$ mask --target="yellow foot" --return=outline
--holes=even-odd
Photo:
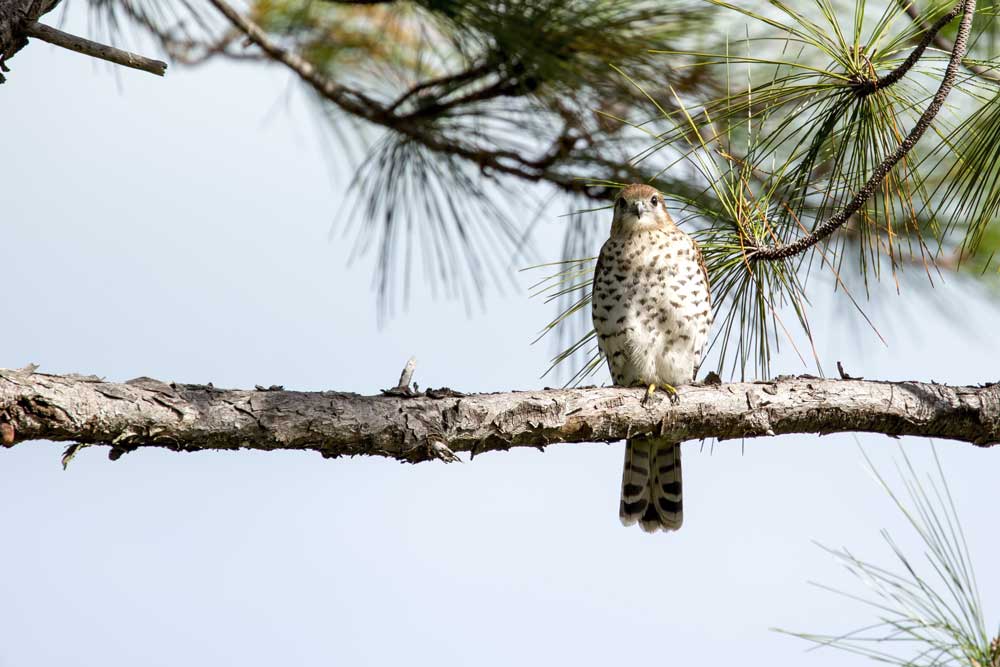
[[[658,387],[668,394],[670,402],[674,404],[679,403],[679,396],[676,388],[668,384],[662,384],[658,385],[654,383],[649,385],[641,403],[644,406],[651,400]]]

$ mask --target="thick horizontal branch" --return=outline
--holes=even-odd
[[[542,447],[557,443],[611,441],[652,432],[683,440],[713,437],[725,439],[796,433],[865,432],[945,438],[986,446],[1000,441],[1000,385],[954,386],[916,382],[891,382],[785,377],[769,382],[681,386],[677,405],[664,398],[641,405],[641,389],[596,388],[462,395],[446,390],[411,396],[397,387],[389,392],[396,395],[366,396],[340,392],[299,392],[280,389],[224,390],[211,386],[177,384],[142,378],[123,383],[107,382],[92,376],[42,374],[30,369],[0,371],[0,434],[8,447],[27,440],[51,440],[111,446],[111,459],[140,447],[163,447],[179,451],[212,449],[315,450],[328,457],[348,455],[377,455],[414,462],[436,458],[451,459],[458,450],[475,453],[521,446]]]

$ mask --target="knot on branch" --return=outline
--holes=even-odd
[[[457,456],[453,450],[448,447],[443,436],[432,433],[415,446],[411,448],[407,451],[403,460],[412,463],[417,463],[432,460],[439,460],[446,463],[461,462],[461,459]]]
[[[747,261],[751,263],[759,261],[777,261],[784,260],[799,254],[802,250],[802,239],[793,243],[784,245],[776,245],[772,246],[755,244],[746,246],[745,253]],[[807,239],[811,237],[803,237]]]
[[[763,408],[761,403],[751,390],[746,393],[746,399],[749,410],[744,416],[745,428],[744,436],[760,436],[765,435],[772,436],[776,435],[771,423],[770,415],[767,410]]]
[[[859,99],[873,94],[879,90],[880,82],[878,79],[873,79],[859,75],[855,75],[849,85]]]

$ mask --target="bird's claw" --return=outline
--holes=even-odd
[[[641,402],[644,407],[652,398],[658,387],[664,391],[668,396],[671,403],[675,405],[680,401],[676,388],[668,384],[650,384]]]

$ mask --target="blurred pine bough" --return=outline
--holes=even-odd
[[[566,350],[553,361],[575,360],[575,382],[601,367],[587,322],[592,253],[607,229],[607,204],[625,182],[648,181],[672,198],[676,219],[696,234],[703,246],[714,288],[719,369],[732,375],[767,375],[776,344],[789,342],[805,362],[812,342],[806,285],[822,279],[860,313],[866,296],[881,283],[897,289],[906,273],[933,284],[943,275],[960,274],[977,283],[995,284],[1000,236],[1000,76],[995,5],[933,0],[771,2],[559,0],[437,0],[411,1],[255,0],[243,9],[243,24],[225,18],[225,0],[90,0],[93,14],[113,31],[132,25],[155,37],[178,61],[195,63],[214,58],[253,58],[284,63],[300,76],[346,151],[358,157],[344,228],[353,235],[354,253],[374,253],[380,310],[389,315],[417,278],[471,305],[533,258],[556,259],[553,249],[531,250],[532,227],[555,212],[568,214],[561,263],[538,285],[541,293],[561,304],[560,315],[545,329],[559,331]],[[822,241],[786,259],[753,261],[755,246],[785,247],[832,220],[856,196],[931,106],[954,56],[961,66],[921,139],[888,168],[865,201]],[[247,47],[247,25],[260,29],[271,49],[255,38]],[[966,10],[970,10],[971,29],[957,41]],[[298,58],[312,74],[292,66],[282,53]]]
[[[868,469],[913,530],[923,548],[922,558],[914,558],[884,528],[880,533],[895,558],[895,567],[879,565],[859,558],[846,549],[825,548],[867,591],[860,594],[819,585],[823,589],[856,600],[869,607],[878,617],[877,622],[839,635],[823,635],[777,630],[814,643],[814,648],[835,648],[885,663],[909,667],[1000,667],[1000,625],[988,631],[969,549],[956,506],[935,448],[933,452],[936,473],[923,479],[901,448],[902,465],[896,467],[905,492],[896,492],[865,454]]]

